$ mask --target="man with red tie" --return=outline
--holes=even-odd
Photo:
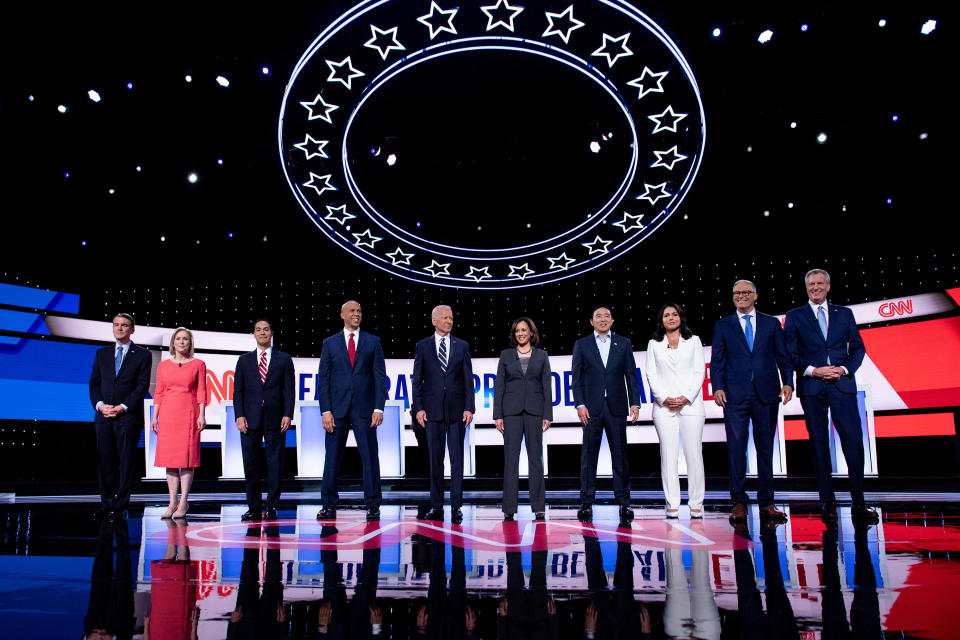
[[[382,422],[387,393],[384,353],[378,337],[359,330],[362,315],[360,303],[350,300],[341,307],[343,330],[325,340],[322,347],[316,396],[321,410],[323,427],[326,432],[324,469],[321,490],[322,507],[317,516],[318,520],[334,519],[339,498],[338,481],[341,459],[346,445],[348,429],[353,429],[363,468],[364,500],[369,521],[379,519],[379,508],[382,498],[377,435],[375,430]]]

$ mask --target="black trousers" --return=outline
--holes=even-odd
[[[98,479],[102,509],[122,511],[127,508],[132,490],[136,483],[136,466],[135,459],[140,432],[143,427],[142,423],[121,419],[107,419],[95,423],[97,447],[98,471]]]
[[[534,512],[545,512],[544,468],[542,456],[543,420],[542,416],[523,414],[504,417],[504,484],[502,509],[505,514],[515,514],[517,510],[519,482],[519,461],[521,441],[525,441],[529,472],[529,497],[531,506]]]
[[[827,384],[817,395],[800,397],[804,413],[817,480],[820,499],[825,502],[835,501],[830,454],[828,410],[840,440],[841,447],[847,463],[851,498],[854,504],[862,504],[864,500],[863,490],[864,460],[863,434],[856,394],[850,394],[839,391],[834,384]]]
[[[583,429],[583,439],[581,457],[581,504],[587,506],[593,504],[595,499],[598,457],[604,431],[606,432],[611,455],[614,493],[617,503],[622,506],[630,506],[630,472],[627,457],[626,416],[615,416],[611,414],[606,402],[604,401],[600,415],[591,415],[590,419]]]
[[[746,505],[750,502],[745,489],[746,483],[746,455],[749,436],[749,422],[753,421],[753,435],[757,458],[758,481],[757,502],[762,507],[772,504],[774,500],[773,461],[773,445],[776,434],[779,402],[765,403],[758,398],[752,387],[749,396],[728,401],[723,410],[726,436],[729,471],[729,483],[732,502]]]
[[[280,431],[280,418],[272,419],[265,415],[257,429],[248,428],[247,434],[240,433],[240,439],[245,479],[246,500],[250,511],[260,511],[262,507],[262,479],[267,479],[267,508],[277,508],[280,497],[280,486],[283,464],[286,434]]]
[[[465,431],[465,424],[461,422],[448,423],[427,421],[426,428],[430,461],[430,489],[431,507],[439,508],[443,506],[444,483],[444,451],[446,446],[449,450],[451,468],[450,485],[450,502],[452,509],[461,508],[463,501],[463,477],[464,465],[463,454]]]

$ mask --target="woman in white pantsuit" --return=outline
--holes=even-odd
[[[659,311],[656,329],[647,347],[646,368],[648,386],[654,401],[652,412],[654,424],[660,441],[661,473],[666,502],[666,518],[677,518],[680,504],[680,488],[678,472],[679,445],[682,440],[687,465],[689,506],[691,518],[701,518],[705,486],[701,443],[705,417],[702,395],[702,387],[705,376],[705,362],[702,343],[687,325],[685,313],[679,305],[667,302]]]

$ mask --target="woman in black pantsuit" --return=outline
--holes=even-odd
[[[497,429],[504,435],[504,489],[502,510],[506,521],[512,521],[517,510],[519,477],[519,460],[521,440],[525,440],[529,466],[529,491],[531,506],[538,520],[545,519],[545,496],[542,451],[542,434],[549,428],[552,418],[552,384],[550,364],[546,351],[539,347],[539,335],[535,324],[529,317],[522,317],[512,323],[510,338],[512,347],[503,351],[499,360],[495,389],[493,415]]]

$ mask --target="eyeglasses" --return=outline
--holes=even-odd
[[[752,290],[747,290],[749,291],[733,291],[733,296],[736,297],[741,297],[748,296],[752,294],[757,293],[756,292]]]

